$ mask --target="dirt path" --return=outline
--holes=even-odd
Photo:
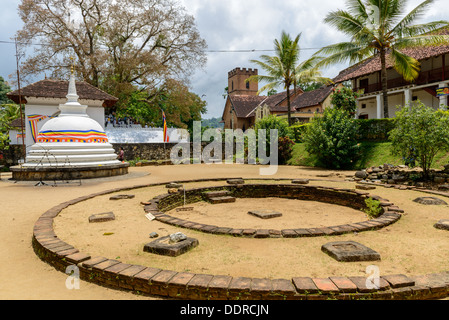
[[[118,291],[104,288],[82,281],[80,290],[68,290],[65,285],[66,275],[55,270],[40,260],[35,254],[31,245],[31,240],[33,225],[42,213],[54,206],[62,202],[95,192],[121,187],[157,182],[166,182],[183,179],[222,177],[252,177],[259,178],[259,167],[239,165],[186,165],[182,166],[169,166],[130,168],[130,174],[125,177],[108,178],[83,181],[81,186],[74,182],[69,184],[59,184],[55,187],[48,185],[36,187],[34,182],[23,182],[13,183],[7,179],[11,176],[2,172],[0,184],[0,256],[2,263],[0,270],[0,299],[148,299]],[[328,174],[330,172],[297,167],[280,167],[276,176],[288,178],[314,177],[321,174]]]

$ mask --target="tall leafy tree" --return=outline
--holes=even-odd
[[[174,79],[186,81],[196,68],[205,65],[206,59],[205,51],[206,43],[200,36],[194,20],[176,0],[122,0],[118,1],[100,0],[22,0],[19,6],[19,14],[24,24],[16,36],[19,43],[26,45],[31,42],[39,44],[33,53],[22,65],[22,78],[44,72],[56,78],[66,77],[71,55],[75,57],[77,76],[90,83],[115,95],[124,91],[130,93],[137,87],[144,88],[150,92],[157,89],[166,79]]]
[[[431,166],[437,153],[442,150],[449,151],[449,113],[446,111],[436,110],[423,104],[422,102],[417,101],[412,104],[409,104],[397,113],[394,122],[394,128],[390,133],[390,140],[392,141],[393,153],[402,156],[404,160],[412,162],[416,161],[423,171],[423,178],[428,179]]]
[[[189,91],[189,88],[182,83],[173,79],[165,82],[159,89],[157,95],[150,95],[144,90],[136,90],[129,94],[127,98],[128,103],[126,108],[118,109],[116,115],[121,118],[128,117],[132,118],[141,124],[160,127],[163,125],[162,114],[162,110],[165,113],[168,126],[173,126],[183,128],[187,128],[192,126],[194,121],[200,121],[203,114],[207,112],[206,103],[197,95]]]
[[[0,78],[0,105],[9,103],[13,103],[12,102],[7,96],[7,93],[11,91],[11,89],[7,82],[6,83],[4,79],[1,75]]]
[[[2,104],[0,107],[0,151],[8,149],[9,145],[9,131],[12,127],[11,126],[11,122],[16,119],[20,117],[20,112],[19,105],[13,104]]]
[[[347,10],[337,10],[329,13],[324,21],[349,36],[349,41],[326,46],[317,52],[317,54],[326,56],[321,65],[326,65],[348,61],[352,64],[374,56],[379,56],[381,64],[381,77],[384,113],[385,118],[389,118],[387,88],[387,60],[389,59],[397,72],[407,81],[412,82],[419,76],[420,66],[419,61],[401,51],[406,48],[448,44],[449,36],[439,35],[433,31],[448,25],[448,21],[437,21],[421,24],[416,24],[417,19],[421,18],[429,8],[435,5],[436,0],[428,0],[424,1],[408,13],[406,11],[409,0],[346,0]]]

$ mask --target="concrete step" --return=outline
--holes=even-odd
[[[219,191],[212,191],[206,192],[204,193],[208,199],[214,198],[217,197],[221,197],[229,195],[230,192],[226,190],[221,190]]]
[[[236,200],[236,198],[231,196],[225,196],[221,197],[214,197],[210,198],[210,201],[212,204],[227,203],[235,202]]]

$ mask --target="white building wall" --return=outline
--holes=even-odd
[[[400,94],[389,95],[388,98],[389,109],[388,107],[389,117],[391,118],[395,117],[395,114],[401,109],[404,104],[405,99],[403,93],[398,93]],[[383,111],[382,114],[383,116]]]
[[[427,106],[431,107],[435,109],[438,109],[440,102],[440,101],[438,98],[434,97],[427,92],[423,90],[418,90],[413,92],[413,97],[415,97]]]
[[[377,110],[376,99],[374,96],[373,98],[367,99],[362,100],[358,101],[358,106],[357,115],[358,119],[361,115],[368,115],[368,119],[376,119],[377,117]],[[362,105],[365,105],[365,108],[362,108]]]

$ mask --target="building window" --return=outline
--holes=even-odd
[[[369,84],[369,80],[367,79],[361,79],[360,82],[360,89],[365,89],[363,90],[368,91]]]
[[[249,91],[250,86],[249,82],[246,82],[246,89],[248,89]]]
[[[367,108],[366,107],[366,104],[362,104],[361,107],[363,109]]]
[[[418,99],[418,97],[417,96],[413,96],[412,99],[412,101],[417,101]]]

